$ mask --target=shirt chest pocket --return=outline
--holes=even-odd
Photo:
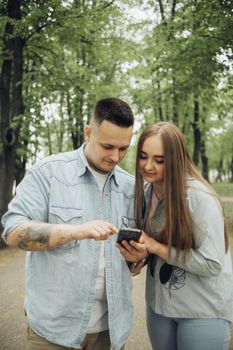
[[[68,224],[66,225],[73,224],[82,224],[84,219],[84,211],[83,209],[71,208],[65,208],[52,206],[50,207],[49,218],[49,222],[52,224]],[[70,242],[59,247],[58,249],[68,249],[73,248],[79,246],[80,242],[81,241],[75,240]]]
[[[83,223],[84,211],[83,209],[70,208],[54,207],[50,207],[50,223],[54,223],[59,224],[59,223],[68,224]]]
[[[121,228],[135,228],[136,226],[136,224],[134,218],[130,218],[125,216],[122,216],[122,219]]]

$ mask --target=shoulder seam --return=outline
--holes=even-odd
[[[134,175],[133,175],[129,173],[125,170],[118,166],[115,168],[115,172],[116,171],[120,173],[124,174],[133,179],[135,178]]]

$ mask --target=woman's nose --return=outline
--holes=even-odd
[[[147,160],[145,164],[145,170],[148,171],[153,169],[153,165],[151,160]]]

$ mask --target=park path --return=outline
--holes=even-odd
[[[221,200],[224,202],[233,202],[233,197],[221,197]]]
[[[16,248],[7,248],[0,250],[0,334],[0,350],[25,350],[26,338],[26,323],[23,308],[24,286],[24,266],[25,252]],[[144,285],[145,277],[145,271],[141,275],[134,277],[133,299],[135,307],[135,313],[133,329],[127,344],[126,350],[150,350],[151,348],[146,330],[145,319]]]
[[[24,266],[25,252],[19,249],[8,248],[0,250],[0,336],[0,350],[25,350],[26,324],[23,309],[24,283]],[[126,346],[126,350],[151,350],[151,348],[147,334],[145,320],[145,303],[144,298],[145,268],[141,274],[133,278],[133,301],[135,309],[133,328]],[[233,239],[231,239],[232,254],[233,252]],[[233,350],[233,339],[232,342],[229,350]],[[233,327],[232,329],[232,337],[233,335]]]

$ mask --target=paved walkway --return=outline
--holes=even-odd
[[[24,285],[24,262],[25,254],[22,250],[6,248],[7,249],[0,250],[0,330],[0,350],[25,350],[26,324],[23,309]],[[132,332],[126,347],[126,350],[150,350],[151,348],[146,331],[145,318],[144,285],[145,274],[144,273],[134,278],[134,291],[133,296],[135,307],[135,313],[134,324]]]
[[[233,202],[233,197],[221,197],[221,200],[224,202]]]
[[[25,253],[18,249],[13,249],[7,248],[0,251],[0,335],[0,350],[25,350],[26,324],[23,309],[24,283],[24,259]],[[126,346],[126,350],[151,350],[151,348],[147,334],[145,322],[145,310],[144,293],[145,271],[138,276],[134,277],[133,282],[134,286],[133,291],[133,300],[135,308],[134,322],[132,331]],[[230,349],[233,350],[233,341]]]

